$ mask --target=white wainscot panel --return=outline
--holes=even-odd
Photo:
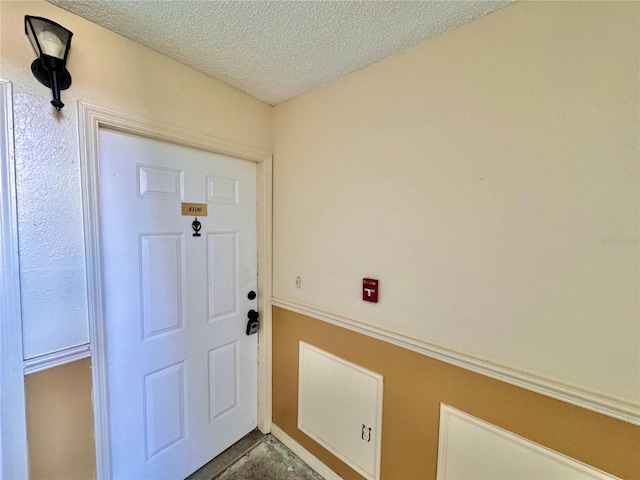
[[[236,313],[238,302],[237,270],[238,266],[238,234],[234,232],[210,233],[207,238],[208,273],[207,275],[209,320],[215,320]]]
[[[437,475],[437,480],[469,479],[514,480],[577,480],[592,479],[609,480],[617,478],[583,463],[444,404],[441,403]]]
[[[299,354],[299,377],[298,428],[335,455],[364,477],[372,480],[380,478],[380,460],[383,382],[383,376],[300,341]]]

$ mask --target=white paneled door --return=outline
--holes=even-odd
[[[112,472],[114,479],[183,479],[257,426],[257,335],[246,336],[247,312],[257,308],[257,299],[248,293],[257,289],[256,228],[256,167],[253,163],[103,129],[100,133],[100,195],[103,274]],[[206,204],[207,214],[198,215],[199,232],[192,227],[196,217],[182,215],[182,202]]]

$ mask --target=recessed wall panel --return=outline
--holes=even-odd
[[[508,479],[512,480],[541,479],[555,480],[586,479],[613,480],[618,478],[501,428],[442,403],[441,403],[438,454],[437,480],[464,479]]]
[[[184,243],[182,234],[146,234],[140,236],[141,273],[140,274],[142,315],[142,337],[145,339],[184,327]]]
[[[238,348],[237,341],[209,351],[209,407],[210,421],[214,420],[220,416],[236,407],[238,403]]]
[[[181,199],[183,188],[183,171],[153,166],[138,165],[138,195],[142,198],[157,198],[161,197],[175,199]]]
[[[298,428],[368,480],[376,480],[380,478],[380,462],[383,386],[383,376],[303,342],[299,342],[298,413]]]
[[[147,375],[143,378],[144,388],[145,442],[147,458],[148,459],[183,439],[185,435],[185,382],[184,361]]]
[[[238,235],[235,231],[225,233],[213,233],[208,235],[208,288],[209,296],[208,300],[209,314],[209,319],[214,320],[235,313],[237,309],[238,288],[237,284],[238,246]]]
[[[208,202],[220,204],[238,204],[238,180],[231,178],[212,176],[207,176],[207,194]]]

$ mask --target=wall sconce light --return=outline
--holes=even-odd
[[[68,89],[71,84],[71,76],[65,66],[73,33],[53,21],[40,17],[25,15],[25,32],[39,57],[31,65],[32,73],[39,82],[52,90],[53,98],[51,104],[59,111],[64,105],[60,99],[60,90]]]

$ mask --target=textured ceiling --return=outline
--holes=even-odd
[[[345,75],[374,62],[508,5],[511,1],[291,1],[139,0],[135,1],[113,0],[49,0],[50,2],[243,91],[270,104],[276,104]]]

